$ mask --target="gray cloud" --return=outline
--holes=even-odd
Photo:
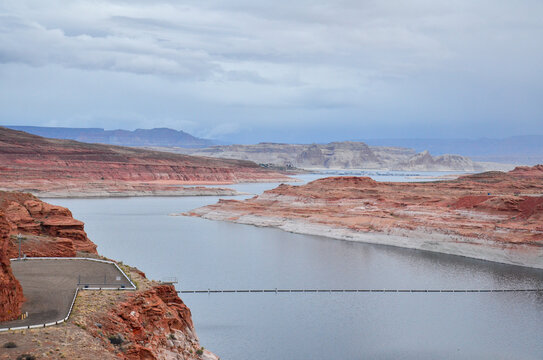
[[[215,1],[106,1],[20,0],[0,3],[0,68],[3,111],[0,115],[14,118],[8,122],[28,121],[12,104],[15,94],[26,94],[28,101],[37,103],[41,98],[30,74],[62,92],[79,94],[80,98],[69,96],[74,105],[72,111],[60,110],[54,99],[44,114],[67,125],[74,119],[84,119],[85,123],[97,125],[118,121],[126,125],[129,118],[134,118],[134,127],[190,125],[195,132],[232,136],[236,132],[243,133],[248,126],[268,129],[272,117],[285,119],[285,126],[306,125],[310,118],[321,130],[343,118],[360,131],[369,131],[368,119],[405,128],[411,125],[451,129],[450,121],[458,121],[458,132],[467,133],[473,124],[507,120],[504,114],[513,116],[529,130],[541,126],[541,104],[535,100],[542,89],[543,35],[543,2],[534,0],[523,0],[515,2],[493,1],[362,0],[256,2],[247,0]],[[95,95],[97,78],[107,88],[119,90],[106,97]],[[101,104],[100,109],[84,102],[90,98]],[[191,118],[179,115],[184,109],[191,113]],[[78,78],[78,90],[74,91],[73,78]],[[8,71],[17,73],[12,77],[6,75]]]

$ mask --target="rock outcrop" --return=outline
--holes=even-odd
[[[501,262],[543,268],[543,167],[539,165],[531,168],[517,168],[508,173],[490,172],[460,177],[456,180],[424,183],[381,183],[365,177],[336,177],[320,179],[302,186],[283,185],[245,201],[222,200],[217,204],[194,210],[188,214],[213,219],[281,228],[289,231],[328,236],[341,239],[399,246],[448,253]]]
[[[201,347],[193,326],[190,310],[178,296],[173,285],[161,284],[146,279],[144,273],[136,269],[121,265],[124,269],[139,285],[137,291],[100,291],[98,295],[94,292],[80,292],[71,318],[65,325],[65,333],[77,333],[84,329],[84,336],[92,338],[99,343],[98,348],[108,355],[113,355],[122,359],[152,359],[217,360],[216,356]],[[74,219],[68,209],[43,202],[31,194],[0,191],[0,321],[12,320],[19,315],[24,300],[23,290],[11,271],[10,258],[16,257],[18,253],[17,241],[14,235],[19,233],[23,235],[22,252],[28,256],[70,257],[78,255],[97,256],[96,245],[89,240],[84,230],[84,223]],[[72,344],[70,351],[84,353],[84,348],[75,351]],[[40,351],[39,344],[34,344],[36,354]],[[52,339],[46,336],[47,342],[51,343]]]
[[[0,127],[0,189],[24,191],[45,196],[49,193],[74,195],[80,192],[91,193],[93,189],[99,194],[111,194],[127,192],[159,195],[163,193],[170,195],[176,192],[181,195],[186,189],[181,185],[216,184],[228,184],[246,182],[286,181],[286,176],[263,168],[252,162],[236,160],[224,160],[184,155],[109,145],[83,143],[67,140],[48,139],[18,131]]]
[[[123,301],[113,306],[106,311],[92,315],[85,320],[85,328],[96,337],[102,339],[111,352],[117,352],[121,344],[123,352],[117,353],[119,357],[126,359],[216,359],[215,355],[204,349],[200,345],[193,326],[190,309],[179,298],[173,285],[155,285],[146,290],[127,295]],[[95,324],[100,324],[98,328]]]
[[[21,246],[22,253],[32,257],[71,257],[76,256],[77,252],[96,254],[96,246],[87,236],[84,230],[84,223],[73,218],[71,212],[63,207],[49,204],[40,200],[31,194],[0,191],[0,209],[4,212],[8,226],[10,238],[8,242],[7,252],[9,257],[13,258],[18,256],[18,242],[15,236],[20,233],[22,237]]]
[[[281,167],[292,167],[304,169],[377,169],[413,171],[475,171],[512,169],[505,164],[477,163],[466,157],[458,155],[450,155],[432,156],[427,150],[417,154],[413,149],[392,147],[369,146],[362,142],[347,142],[334,142],[327,144],[288,144],[262,143],[254,145],[239,145],[217,146],[201,149],[159,148],[162,150],[181,153],[221,158],[250,160],[262,164],[269,164]]]
[[[22,289],[11,270],[10,259],[19,255],[18,242],[15,235],[22,234],[21,253],[33,257],[67,257],[76,256],[77,252],[96,254],[96,245],[89,240],[84,230],[84,224],[73,218],[71,213],[68,209],[43,202],[31,194],[0,191],[0,321],[12,320],[18,316],[24,299]]]
[[[21,312],[21,308],[24,301],[23,291],[20,284],[13,275],[10,264],[10,258],[8,254],[9,238],[11,227],[4,212],[0,210],[0,321],[6,321],[16,319]]]

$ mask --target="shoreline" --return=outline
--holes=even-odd
[[[233,189],[217,188],[208,188],[211,190],[193,190],[189,188],[189,189],[181,191],[161,191],[157,190],[147,191],[134,191],[112,192],[107,191],[87,192],[83,191],[73,192],[69,191],[65,192],[34,192],[22,190],[20,192],[28,192],[42,199],[71,198],[79,198],[83,199],[87,198],[91,199],[96,198],[118,198],[141,197],[177,197],[200,196],[233,196],[252,195],[245,192],[241,192]]]
[[[419,228],[412,230],[396,228],[386,232],[361,232],[342,227],[336,227],[328,225],[308,222],[280,217],[266,217],[214,210],[208,211],[204,207],[178,215],[199,217],[210,220],[224,221],[260,227],[270,227],[297,234],[323,236],[332,239],[405,248],[459,256],[511,265],[543,269],[543,247],[526,244],[505,243],[482,239],[441,233],[425,228]]]
[[[77,183],[67,183],[63,188],[61,184],[25,183],[16,186],[17,183],[8,185],[4,183],[0,184],[0,191],[29,193],[40,198],[46,199],[63,198],[109,198],[132,197],[172,197],[195,196],[230,196],[253,195],[253,194],[237,190],[227,187],[217,187],[224,185],[248,184],[253,183],[265,183],[276,184],[304,182],[296,178],[291,178],[286,181],[275,179],[261,179],[253,181],[231,182],[186,182],[180,183],[176,181],[127,182],[105,183],[89,183],[85,184]]]

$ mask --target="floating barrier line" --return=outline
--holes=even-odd
[[[543,292],[543,289],[535,288],[531,289],[238,289],[218,290],[214,289],[200,290],[179,290],[178,293],[185,294],[201,294],[224,293],[360,293],[441,293],[493,293],[516,292]]]

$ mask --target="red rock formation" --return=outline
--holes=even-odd
[[[43,256],[76,256],[76,251],[83,251],[96,254],[96,245],[88,239],[83,228],[83,223],[72,218],[72,214],[68,209],[43,202],[30,194],[0,191],[0,321],[12,320],[18,316],[24,299],[22,288],[11,272],[10,259],[18,256],[18,243],[14,235],[21,233],[23,237],[21,248],[22,252],[28,256],[38,257]]]
[[[100,323],[100,328],[90,326],[90,330],[96,337],[101,338],[98,333],[102,333],[107,336],[101,339],[109,343],[112,338],[121,339],[123,350],[118,356],[125,359],[165,359],[169,358],[198,359],[197,351],[201,349],[193,327],[190,310],[177,295],[175,288],[171,285],[157,285],[148,290],[129,295],[127,300],[117,305],[106,314],[92,321]],[[214,355],[205,350],[207,358],[214,359]],[[112,348],[116,345],[107,344]]]
[[[210,352],[201,348],[193,327],[190,310],[177,295],[175,288],[171,285],[158,285],[146,290],[138,290],[132,293],[123,293],[127,298],[121,303],[113,305],[109,311],[101,307],[93,313],[86,313],[84,317],[88,322],[86,329],[94,336],[104,341],[106,348],[124,359],[180,359],[193,360],[200,359],[217,360],[216,356]],[[12,320],[19,315],[24,298],[22,288],[12,273],[9,259],[17,256],[17,244],[13,235],[19,233],[24,235],[22,250],[27,256],[75,256],[77,251],[84,251],[96,254],[96,245],[89,240],[83,228],[83,223],[72,218],[72,214],[68,209],[43,202],[30,194],[0,191],[0,321]],[[122,343],[122,351],[116,348],[109,339],[119,339]],[[133,271],[144,278],[144,273],[138,270]],[[101,324],[99,329],[95,323]]]
[[[9,235],[11,228],[5,215],[1,210],[0,212],[0,321],[6,321],[15,319],[21,312],[21,308],[24,301],[23,292],[21,286],[14,276],[11,269],[8,253]]]
[[[196,210],[189,214],[210,218],[262,225],[275,226],[298,232],[319,233],[313,225],[323,226],[329,230],[333,230],[333,237],[380,243],[387,243],[393,236],[369,236],[368,234],[396,235],[403,238],[390,244],[446,252],[512,263],[524,263],[530,266],[543,267],[543,210],[543,166],[539,165],[531,168],[517,168],[509,173],[491,172],[464,176],[456,180],[424,183],[379,183],[369,178],[353,177],[334,177],[317,180],[302,186],[282,185],[259,196],[243,201],[221,201],[217,204]],[[521,248],[517,245],[523,245],[522,250],[526,256],[505,252]]]
[[[28,256],[57,256],[66,257],[75,256],[78,251],[96,254],[96,245],[89,240],[84,230],[84,223],[73,218],[71,212],[63,207],[49,204],[41,201],[32,194],[0,191],[0,210],[4,211],[11,236],[7,249],[8,256],[12,258],[18,256],[18,245],[14,235],[21,233],[24,238],[22,242],[22,252]]]
[[[19,190],[37,193],[50,191],[61,192],[72,192],[93,190],[108,192],[117,191],[121,192],[132,191],[174,191],[180,189],[179,185],[188,184],[225,184],[241,182],[278,181],[287,180],[286,176],[264,169],[249,161],[217,159],[159,152],[141,149],[98,144],[88,144],[67,140],[49,139],[0,127],[0,188],[11,190]]]

